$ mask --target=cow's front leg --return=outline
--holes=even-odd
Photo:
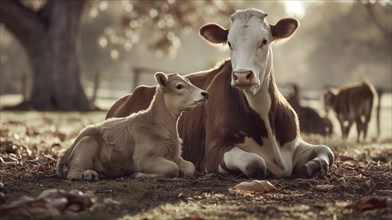
[[[334,155],[330,148],[326,146],[322,145],[315,145],[309,144],[303,141],[300,141],[295,151],[293,159],[294,166],[294,172],[302,176],[305,176],[309,178],[314,177],[324,176],[328,171],[334,160]]]
[[[267,166],[265,160],[257,154],[244,151],[238,147],[234,147],[228,151],[223,154],[223,161],[224,166],[219,166],[219,173],[226,173],[232,171],[240,171],[247,176],[253,178],[261,178],[266,176],[267,172]]]

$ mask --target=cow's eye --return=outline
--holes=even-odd
[[[184,85],[179,83],[179,84],[176,85],[176,89],[179,90],[183,89],[184,87]]]
[[[233,49],[231,43],[229,41],[227,42],[229,47],[230,47],[231,51]]]
[[[267,40],[265,39],[263,39],[260,45],[260,47],[262,47],[267,44]]]

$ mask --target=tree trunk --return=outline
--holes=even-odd
[[[83,90],[80,79],[80,75],[77,56],[78,48],[78,33],[80,17],[82,12],[85,1],[72,1],[64,0],[48,1],[44,7],[38,12],[34,12],[24,6],[17,1],[11,0],[0,4],[0,19],[21,43],[26,50],[33,73],[30,100],[21,106],[44,111],[48,110],[52,111],[55,110],[68,111],[73,110],[86,111],[91,109],[90,104]],[[20,19],[25,21],[30,19],[30,24],[24,24]]]

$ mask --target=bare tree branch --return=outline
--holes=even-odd
[[[375,10],[375,6],[371,4],[365,4],[365,6],[367,10],[369,15],[373,22],[377,27],[386,39],[390,39],[391,34],[391,30],[387,30],[389,29],[383,25],[378,18],[374,10]]]
[[[40,19],[35,12],[30,9],[22,4],[17,0],[2,0],[0,3],[0,22],[4,23],[6,26],[24,46],[27,46],[28,44],[26,36],[32,35],[35,31],[42,31],[44,28],[43,23]]]

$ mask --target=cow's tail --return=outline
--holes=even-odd
[[[383,94],[383,90],[381,88],[377,88],[376,90],[377,98],[376,116],[377,124],[377,137],[381,136],[380,135],[381,130],[380,125],[380,119],[381,103],[381,98]]]
[[[57,175],[62,178],[64,178],[67,174],[65,171],[65,167],[68,165],[71,160],[73,156],[75,148],[82,138],[89,136],[96,136],[100,133],[99,132],[98,130],[94,128],[88,127],[81,131],[77,138],[76,139],[70,147],[60,156],[59,156],[56,167]]]

